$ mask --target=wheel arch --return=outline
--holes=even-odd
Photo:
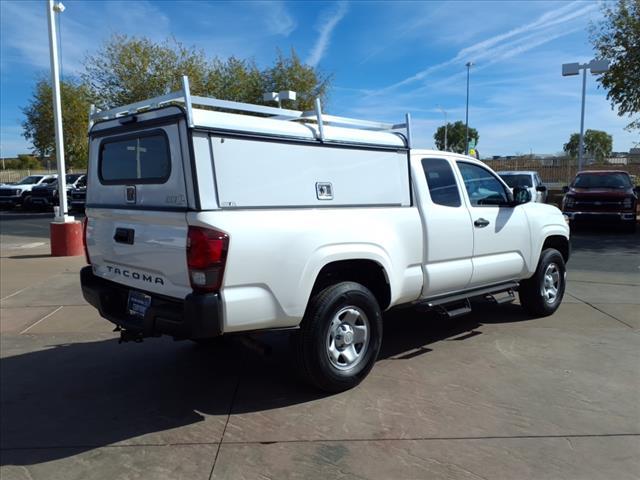
[[[390,304],[391,300],[391,288],[388,273],[384,266],[376,260],[365,258],[356,258],[352,259],[336,260],[328,263],[323,266],[316,275],[314,283],[308,296],[307,304],[318,293],[328,286],[345,281],[352,281],[360,284],[370,290],[378,302],[380,309],[384,311]]]
[[[551,235],[546,237],[540,251],[540,255],[546,248],[553,248],[557,250],[561,253],[565,263],[567,263],[570,257],[571,251],[570,243],[568,238],[562,235]]]

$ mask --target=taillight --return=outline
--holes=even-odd
[[[229,238],[226,233],[211,229],[190,226],[188,230],[187,245],[187,263],[189,271],[190,282],[194,291],[205,292],[211,292],[218,291],[221,287],[227,255],[229,242]]]
[[[82,238],[85,256],[86,260],[88,264],[91,264],[90,256],[89,256],[87,244],[87,235],[88,217],[85,217],[83,221],[83,236]]]

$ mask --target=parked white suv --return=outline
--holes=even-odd
[[[550,315],[559,307],[565,288],[565,265],[570,253],[569,230],[560,211],[552,206],[530,203],[527,189],[511,189],[492,171],[476,159],[451,153],[411,148],[409,118],[401,125],[388,125],[323,115],[318,104],[314,114],[189,96],[186,84],[183,92],[94,115],[99,121],[91,128],[85,234],[89,265],[80,272],[84,298],[98,309],[102,316],[119,326],[124,340],[167,334],[178,338],[201,339],[256,330],[293,329],[297,361],[308,380],[322,390],[340,391],[357,385],[373,367],[382,341],[382,312],[400,305],[423,305],[452,317],[470,310],[469,298],[484,297],[497,301],[512,300],[518,290],[521,304],[534,316]],[[175,105],[136,111],[171,99],[185,102],[184,108]],[[260,117],[215,111],[211,107],[258,113]]]
[[[531,194],[531,201],[541,203],[546,203],[548,193],[548,189],[543,183],[538,173],[534,171],[499,171],[498,174],[510,188],[520,187],[527,188]]]

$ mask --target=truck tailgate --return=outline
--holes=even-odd
[[[89,209],[87,212],[89,219],[87,230],[88,251],[94,272],[97,276],[138,289],[176,298],[183,298],[191,291],[186,260],[187,223],[184,212],[145,211],[142,217],[139,211],[126,210]]]

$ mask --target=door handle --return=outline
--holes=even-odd
[[[115,242],[127,244],[132,245],[134,244],[134,238],[135,232],[133,229],[123,228],[116,228],[115,234],[113,238]]]
[[[483,218],[480,218],[474,221],[474,225],[479,228],[483,228],[489,225],[490,223],[489,221]]]

